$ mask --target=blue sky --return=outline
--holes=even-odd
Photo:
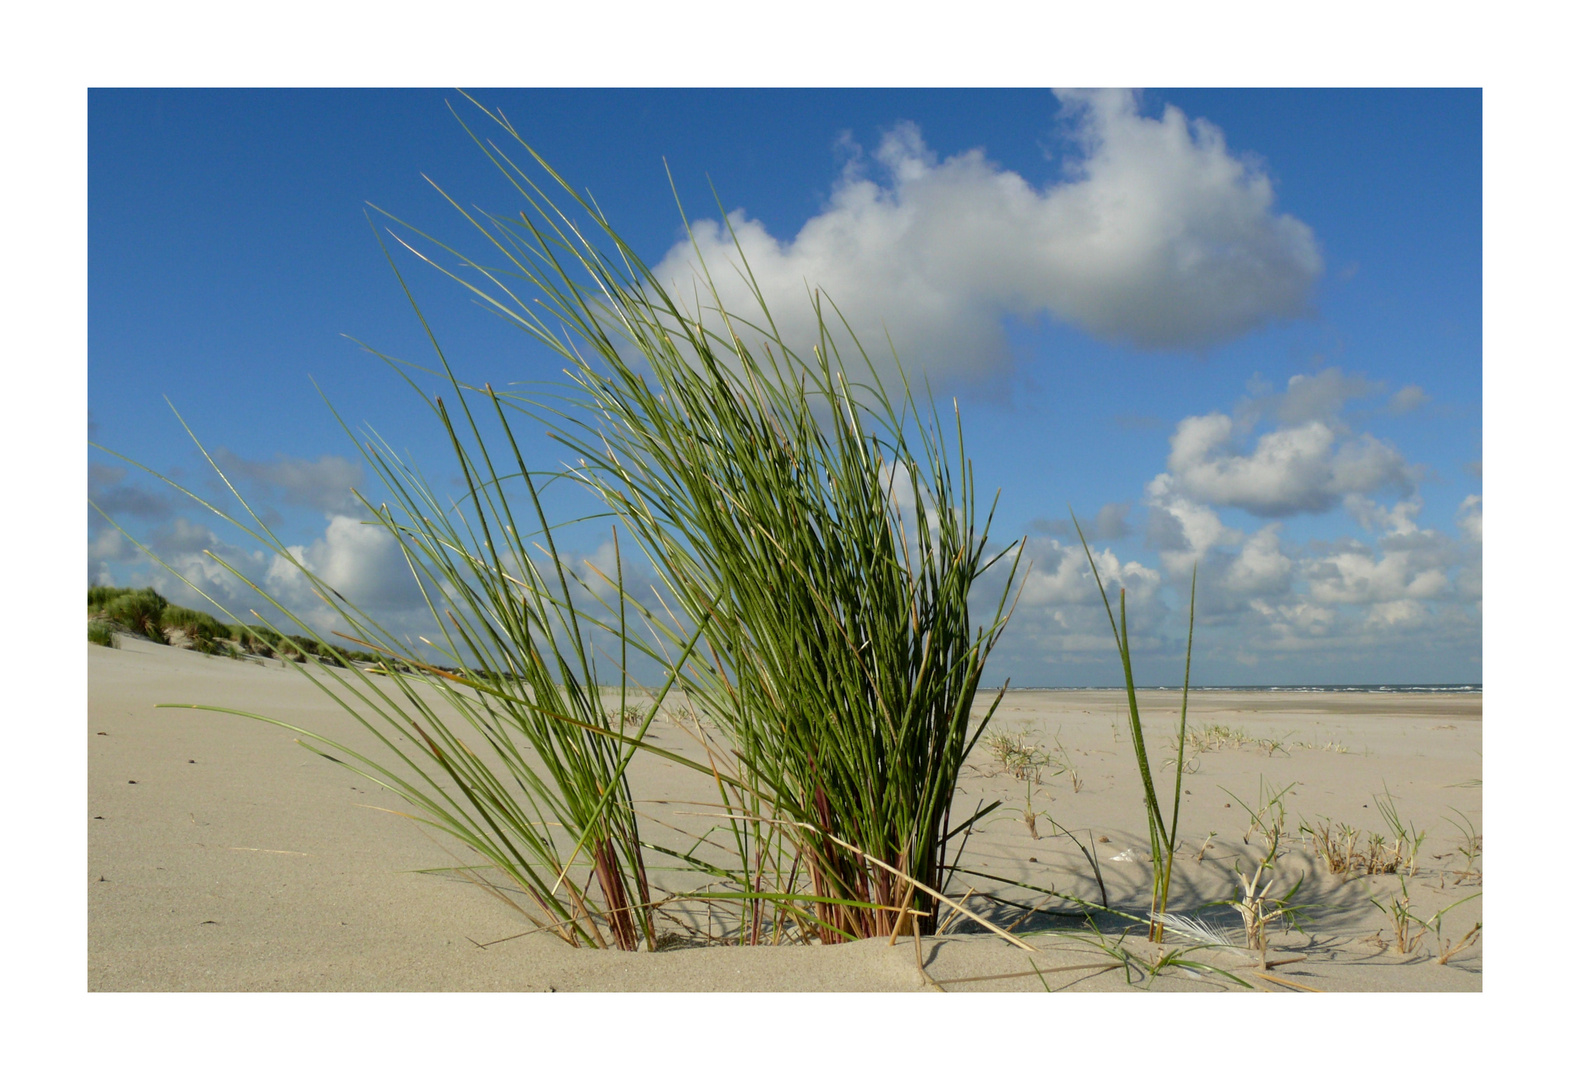
[[[1032,91],[481,91],[567,179],[592,191],[617,229],[661,272],[679,277],[686,255],[664,161],[692,218],[714,220],[717,190],[770,294],[788,309],[805,278],[823,286],[874,337],[885,324],[905,364],[960,401],[981,487],[1001,490],[996,536],[1028,535],[1032,572],[989,675],[1032,686],[1113,682],[1110,639],[1075,541],[1062,533],[1069,506],[1094,523],[1097,558],[1129,589],[1144,682],[1179,679],[1188,569],[1199,559],[1201,595],[1194,678],[1203,683],[1474,681],[1481,677],[1482,100],[1478,91],[1146,91],[1136,94]],[[415,627],[407,589],[345,496],[360,479],[351,446],[311,386],[312,377],[351,423],[369,422],[436,473],[447,464],[430,422],[394,375],[343,335],[416,361],[430,355],[363,212],[369,202],[462,247],[472,234],[421,173],[465,203],[509,211],[508,192],[447,110],[450,91],[90,91],[88,102],[88,404],[92,440],[208,491],[211,482],[164,400],[165,394],[259,500],[280,534],[350,595]],[[90,455],[89,492],[177,568],[198,574],[203,545],[250,558],[255,548],[96,450]],[[472,305],[448,281],[410,266],[414,291],[462,375],[498,383],[551,379],[560,365]],[[89,578],[187,593],[89,514]],[[593,558],[609,531],[574,530],[574,557]],[[523,448],[543,468],[557,455],[538,433]]]

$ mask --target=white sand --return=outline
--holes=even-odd
[[[478,888],[446,876],[414,873],[465,861],[407,820],[384,811],[403,807],[353,774],[297,746],[288,732],[254,720],[153,706],[174,701],[241,708],[365,746],[352,721],[296,672],[126,640],[118,651],[89,645],[88,789],[89,989],[98,990],[927,990],[911,939],[830,947],[679,948],[648,955],[571,949]],[[1297,825],[1321,819],[1388,834],[1373,799],[1388,787],[1402,818],[1426,833],[1408,894],[1421,917],[1480,889],[1482,858],[1464,882],[1460,832],[1446,817],[1481,827],[1481,695],[1237,693],[1195,695],[1190,725],[1225,724],[1257,741],[1200,755],[1198,771],[1186,777],[1172,909],[1237,925],[1228,909],[1200,906],[1231,895],[1234,865],[1251,870],[1259,848],[1242,842],[1261,785],[1296,785],[1286,799],[1291,846],[1278,874],[1312,905],[1303,932],[1271,932],[1272,974],[1300,985],[1329,990],[1480,990],[1483,949],[1471,945],[1443,966],[1433,961],[1440,937],[1430,931],[1407,956],[1396,952],[1391,921],[1368,899],[1400,895],[1394,875],[1345,879],[1330,874],[1297,839]],[[1080,778],[1048,774],[1032,798],[1040,840],[1023,823],[1025,788],[979,749],[963,775],[955,808],[968,814],[978,801],[1005,800],[968,842],[967,869],[1097,900],[1097,887],[1083,854],[1046,822],[1047,814],[1096,849],[1112,906],[1136,912],[1147,906],[1150,871],[1137,772],[1122,721],[1123,695],[1109,692],[1011,692],[994,723],[1051,750],[1059,742]],[[1071,921],[1033,916],[1024,925],[1036,956],[989,936],[963,932],[921,942],[926,973],[950,992],[1041,990],[1032,962],[1054,990],[1222,990],[1226,982],[1169,971],[1155,980],[1110,962]],[[638,796],[698,800],[709,796],[687,771],[644,758],[633,779]],[[976,885],[999,899],[970,905],[996,919],[1014,921],[1022,905],[1062,904],[1027,889],[959,875],[954,893]],[[1166,760],[1177,695],[1152,692],[1141,699],[1153,759]],[[1456,939],[1483,916],[1474,900],[1444,917],[1443,938]],[[1249,967],[1252,959],[1223,949],[1194,956],[1221,966]],[[661,722],[654,733],[674,749],[684,749],[680,730]],[[1166,793],[1175,774],[1167,767],[1156,782]],[[1258,744],[1261,737],[1281,740],[1273,754]],[[1202,862],[1191,858],[1214,830]],[[1143,948],[1137,931],[1124,944]]]

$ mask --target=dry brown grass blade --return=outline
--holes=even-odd
[[[1476,941],[1480,934],[1482,925],[1480,921],[1457,942],[1453,944],[1449,944],[1439,952],[1435,959],[1438,964],[1445,965],[1459,953]]]
[[[934,932],[936,936],[940,936],[957,920],[958,916],[951,911],[940,924]],[[961,907],[976,891],[974,887],[970,887],[958,903]]]
[[[892,947],[903,932],[908,934],[910,926],[909,913],[910,903],[914,895],[914,884],[907,886],[899,907],[894,927],[888,942],[888,947]]]
[[[941,984],[925,971],[925,961],[919,926],[919,919],[912,919],[912,926],[913,941],[915,952],[917,969],[924,985],[931,985],[940,992],[946,992]],[[907,898],[912,895],[913,891],[907,891]]]
[[[1311,987],[1263,971],[1248,969],[1237,973],[1245,976],[1249,975],[1296,990],[1313,993],[1321,993],[1325,991]]]
[[[1276,967],[1299,962],[1306,960],[1307,956],[1294,956],[1282,957],[1268,961],[1264,965],[1266,970]]]

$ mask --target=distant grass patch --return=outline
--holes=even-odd
[[[1211,723],[1187,732],[1186,736],[1188,748],[1198,753],[1219,750],[1225,748],[1239,748],[1255,740],[1247,732],[1220,724]]]
[[[171,644],[168,631],[179,630],[184,636],[187,647],[207,655],[238,657],[239,649],[235,640],[244,628],[231,627],[210,614],[173,604],[151,587],[130,588],[97,585],[88,587],[89,641],[111,646],[115,632],[129,633],[166,645]]]
[[[170,605],[164,609],[161,618],[161,625],[165,630],[178,629],[194,640],[218,641],[229,638],[229,628],[211,615],[180,606]]]
[[[287,635],[264,625],[248,625],[228,629],[241,649],[252,654],[268,658],[302,661],[310,657],[327,666],[344,667],[345,662],[371,664],[384,663],[384,658],[368,651],[343,649],[328,645],[304,635]],[[403,665],[398,665],[401,671],[412,670]]]
[[[163,644],[169,643],[162,626],[162,615],[168,604],[166,599],[150,588],[135,590],[118,590],[116,595],[105,597],[100,610],[104,617],[124,628],[129,632]],[[90,590],[89,610],[92,611]]]
[[[1051,764],[1051,757],[1035,745],[1027,742],[1024,733],[1000,730],[987,733],[983,738],[983,744],[990,755],[1005,772],[1020,780],[1031,780],[1039,784],[1041,771]]]

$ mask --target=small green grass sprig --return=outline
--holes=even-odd
[[[1160,943],[1164,926],[1160,917],[1166,913],[1177,842],[1178,821],[1185,776],[1184,753],[1187,743],[1187,710],[1197,590],[1197,561],[1191,579],[1190,612],[1180,719],[1176,740],[1176,776],[1169,823],[1164,816],[1156,793],[1138,707],[1126,613],[1126,589],[1119,588],[1119,616],[1114,617],[1108,596],[1087,541],[1075,516],[1073,520],[1106,610],[1122,665],[1128,702],[1128,727],[1141,780],[1152,860],[1154,864],[1149,939]]]
[[[1238,912],[1243,922],[1248,947],[1258,953],[1260,971],[1265,970],[1269,927],[1278,921],[1297,930],[1305,908],[1294,901],[1306,878],[1302,876],[1284,892],[1274,895],[1280,882],[1275,873],[1285,832],[1286,814],[1284,800],[1297,785],[1293,783],[1282,789],[1272,788],[1261,775],[1259,804],[1257,809],[1227,789],[1221,789],[1243,808],[1251,820],[1243,839],[1246,847],[1255,833],[1259,833],[1263,850],[1251,875],[1234,863],[1234,873],[1239,881],[1230,900],[1223,903]]]

